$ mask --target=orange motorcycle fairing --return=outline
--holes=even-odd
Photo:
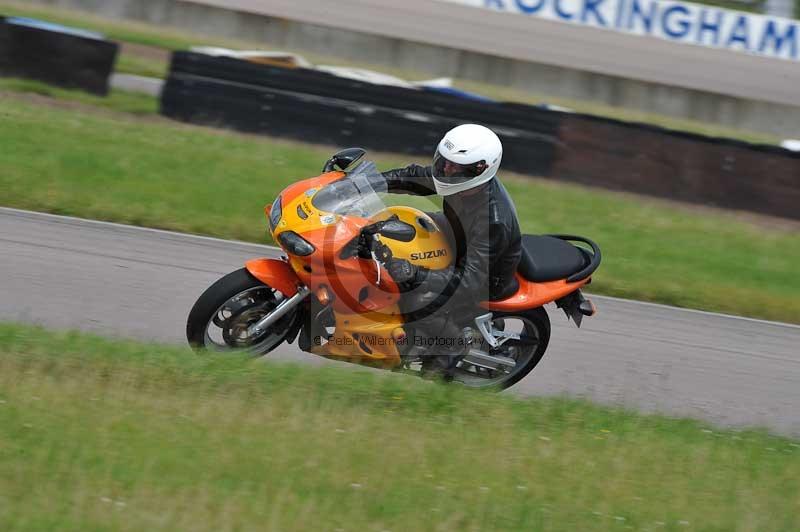
[[[282,191],[281,195],[285,205],[301,197],[310,189],[318,189],[345,176],[345,172],[333,171],[321,175],[314,178],[310,178],[293,184]]]
[[[362,260],[356,257],[345,259],[340,257],[343,247],[357,236],[362,226],[368,222],[354,223],[353,220],[360,220],[352,217],[333,226],[304,231],[301,236],[315,247],[315,251],[304,257],[296,256],[288,252],[289,266],[301,283],[315,293],[324,287],[332,292],[331,304],[335,312],[371,312],[395,304],[399,298],[399,291],[396,284],[384,268],[381,272],[380,284],[376,284],[377,274],[371,261]]]
[[[334,333],[326,343],[312,347],[311,352],[317,355],[369,366],[387,369],[395,368],[402,362],[398,346],[408,341],[403,328],[404,323],[399,307],[394,305],[384,308],[380,313],[335,313],[336,324]]]
[[[288,297],[292,296],[298,292],[298,286],[302,284],[298,276],[289,264],[283,260],[266,258],[251,259],[245,263],[245,267],[249,273],[260,281],[269,286],[278,290]]]
[[[515,275],[519,284],[517,292],[505,299],[496,301],[485,301],[481,303],[482,307],[495,311],[516,311],[536,308],[564,297],[577,290],[589,282],[590,277],[569,284],[565,279],[539,283],[526,280],[518,272]]]

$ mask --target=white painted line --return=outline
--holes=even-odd
[[[277,247],[235,240],[228,240],[212,237],[123,224],[112,222],[94,220],[4,207],[0,207],[0,215],[13,215],[34,218],[50,219],[54,221],[66,222],[89,225],[99,227],[110,227],[135,232],[141,232],[227,245],[234,244],[242,246],[252,247],[265,252],[277,253],[283,251]],[[800,329],[800,325],[759,319],[714,312],[672,306],[656,303],[626,299],[609,296],[587,293],[587,296],[601,300],[606,300],[679,312],[710,316],[780,327],[795,329]]]
[[[800,325],[783,322],[779,322],[715,312],[692,309],[688,308],[671,306],[657,303],[619,298],[611,296],[607,296],[587,293],[587,296],[598,299],[602,299],[630,304],[634,304],[643,306],[688,313],[738,320],[762,324],[796,329],[800,329]]]
[[[133,232],[142,232],[195,240],[214,243],[227,244],[233,244],[275,251],[281,249],[276,247],[249,242],[234,240],[227,240],[219,238],[167,230],[136,226],[112,222],[80,218],[76,217],[25,210],[4,207],[0,207],[0,216],[5,214],[37,218],[50,219],[57,222],[67,222],[79,225],[83,224],[100,227],[110,227]]]

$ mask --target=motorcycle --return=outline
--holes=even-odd
[[[243,351],[262,357],[282,344],[296,341],[300,350],[331,359],[420,375],[424,357],[438,348],[429,338],[418,335],[415,323],[407,323],[399,302],[402,294],[385,267],[394,256],[431,269],[447,268],[453,259],[450,242],[433,217],[419,209],[402,205],[388,206],[381,200],[387,186],[373,162],[362,160],[366,152],[356,147],[339,152],[326,162],[321,175],[289,185],[265,210],[270,234],[286,254],[278,258],[256,258],[245,263],[244,267],[222,277],[204,292],[191,309],[186,326],[187,339],[193,348],[217,351]],[[550,340],[550,321],[543,305],[555,302],[579,328],[583,318],[595,314],[595,306],[580,293],[602,261],[599,247],[587,238],[565,235],[522,235],[523,254],[515,277],[519,287],[513,295],[499,301],[483,301],[479,314],[464,330],[451,379],[469,387],[508,388],[531,372],[542,358]]]

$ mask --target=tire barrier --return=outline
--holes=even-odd
[[[99,95],[107,95],[109,90],[109,79],[112,72],[118,51],[118,45],[92,33],[75,30],[28,19],[0,18],[0,76],[17,77],[38,80],[66,88],[75,88]]]
[[[567,115],[562,122],[558,137],[560,141],[551,177],[596,186],[676,200],[789,218],[800,219],[800,153],[769,145],[759,145],[733,140],[673,131],[642,124],[633,124],[586,115]]]
[[[487,104],[442,93],[371,84],[308,69],[286,69],[249,63],[245,61],[186,52],[175,52],[169,78],[162,94],[161,114],[185,121],[230,127],[245,131],[269,134],[334,145],[359,145],[369,149],[390,151],[428,157],[434,152],[443,132],[463,122],[472,121],[485,123],[502,134],[505,142],[504,167],[513,170],[548,174],[554,158],[554,141],[559,118],[531,107],[524,113],[503,104]]]
[[[370,149],[430,157],[443,133],[462,122],[482,123],[495,130],[504,142],[503,169],[529,174],[672,199],[800,219],[800,154],[779,148],[689,134],[647,125],[548,110],[524,104],[479,102],[436,91],[424,91],[366,83],[308,69],[289,69],[253,64],[239,60],[178,51],[173,56],[170,75],[162,93],[161,112],[166,116],[189,122],[298,139],[340,147],[357,145]]]

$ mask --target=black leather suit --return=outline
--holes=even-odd
[[[518,286],[514,276],[521,256],[521,235],[514,204],[506,190],[498,179],[494,178],[476,189],[443,197],[443,212],[451,228],[456,252],[454,266],[443,270],[432,270],[422,269],[420,283],[415,291],[443,294],[451,311],[469,306],[476,308],[479,301],[503,299],[514,293]],[[382,174],[387,182],[389,192],[416,195],[436,195],[430,167],[411,165],[405,168],[387,171]]]

